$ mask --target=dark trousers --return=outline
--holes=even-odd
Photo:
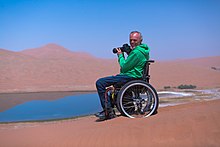
[[[117,83],[124,84],[129,81],[133,79],[134,79],[134,78],[124,75],[118,75],[114,76],[110,76],[98,79],[96,82],[96,86],[100,100],[102,108],[105,109],[105,95],[106,87],[108,87],[112,85],[115,85]],[[108,99],[107,108],[111,108],[111,103],[110,99]]]

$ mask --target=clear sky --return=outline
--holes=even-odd
[[[136,30],[142,32],[144,39],[144,43],[148,44],[151,50],[151,58],[158,60],[168,60],[189,58],[220,55],[220,0],[0,0],[0,48],[16,51],[20,51],[26,49],[40,47],[49,43],[55,43],[60,45],[73,51],[80,51],[87,52],[97,57],[108,58],[116,58],[112,52],[112,48],[120,46],[124,43],[128,43],[128,36],[131,31]]]

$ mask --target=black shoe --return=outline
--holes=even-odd
[[[116,115],[114,110],[112,110],[108,112],[108,119],[111,119],[117,117],[117,115]]]
[[[97,117],[98,117],[104,113],[105,113],[105,110],[102,111],[95,114],[93,114]]]
[[[104,110],[100,112],[95,114],[95,116],[99,118],[99,120],[104,120],[111,119],[116,117],[115,111],[113,109],[109,109],[108,111],[107,109],[107,112]]]
[[[104,110],[100,112],[95,115],[95,116],[99,118],[99,121],[102,121],[107,119],[107,116],[105,111]]]

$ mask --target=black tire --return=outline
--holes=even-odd
[[[117,107],[119,107],[121,114],[131,118],[134,118],[147,117],[157,112],[158,107],[159,103],[159,99],[156,90],[150,84],[144,81],[140,80],[134,80],[125,84],[120,90],[117,97]]]

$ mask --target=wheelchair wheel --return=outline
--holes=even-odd
[[[159,104],[159,101],[158,96],[156,91],[150,84],[140,80],[134,80],[125,84],[121,89],[118,94],[117,99],[117,104],[119,108],[120,106],[120,110],[122,114],[131,118],[136,118],[147,117],[156,112]]]

